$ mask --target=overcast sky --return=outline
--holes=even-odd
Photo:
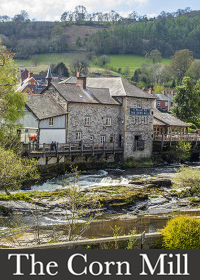
[[[7,15],[11,17],[17,14],[22,10],[27,10],[30,19],[43,20],[53,20],[51,21],[60,20],[61,14],[65,11],[73,11],[75,6],[82,5],[86,7],[88,12],[103,12],[113,10],[119,12],[123,15],[125,15],[132,11],[137,11],[139,15],[143,15],[154,16],[159,15],[161,11],[172,12],[176,11],[178,9],[183,9],[186,7],[190,7],[194,10],[200,10],[200,0],[134,0],[70,0],[30,0],[0,0],[0,15]]]

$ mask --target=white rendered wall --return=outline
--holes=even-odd
[[[44,144],[42,143],[51,144],[53,140],[59,143],[65,143],[65,133],[66,135],[65,129],[40,129],[39,145],[40,144]]]

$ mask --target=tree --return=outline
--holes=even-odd
[[[76,45],[80,48],[82,45],[81,39],[79,35],[76,40]]]
[[[28,13],[24,10],[22,10],[21,13],[14,16],[13,21],[18,22],[23,22],[30,21],[29,18]]]
[[[173,114],[182,120],[188,122],[194,122],[199,118],[200,114],[200,80],[196,86],[194,86],[194,85],[191,78],[187,77],[184,77],[182,84],[182,85],[176,87],[176,94],[174,98],[174,104],[172,108],[171,109]]]
[[[184,50],[176,51],[174,57],[173,55],[171,63],[172,71],[173,71],[175,76],[177,79],[178,84],[180,84],[187,71],[191,65],[193,61],[193,56],[192,52],[187,49],[182,49]]]
[[[2,45],[0,40],[0,123],[4,122],[8,125],[11,125],[15,123],[17,119],[21,116],[23,111],[26,99],[26,96],[20,92],[16,91],[16,86],[18,82],[17,78],[18,76],[18,68],[14,65],[13,58],[14,54],[9,51]]]
[[[54,67],[52,72],[55,73],[59,74],[60,76],[69,77],[69,73],[68,69],[64,63],[62,62],[59,63]]]
[[[86,75],[88,73],[89,65],[88,60],[84,57],[80,57],[82,56],[75,58],[72,62],[70,66],[70,69],[74,75],[76,75],[78,71],[81,75],[82,74]]]
[[[154,50],[152,50],[149,55],[149,58],[152,60],[153,64],[158,63],[162,61],[162,57],[160,52],[156,49]]]
[[[19,189],[26,180],[34,179],[38,178],[37,168],[36,165],[36,161],[22,158],[14,153],[14,151],[10,150],[4,150],[4,149],[0,147],[0,189],[5,191],[7,195],[8,193],[9,195],[9,189]]]
[[[97,61],[97,64],[103,67],[104,66],[108,63],[110,62],[110,58],[106,55],[103,55],[99,57]]]
[[[186,73],[186,75],[190,77],[196,81],[200,79],[200,59],[196,59],[196,61],[195,59]]]

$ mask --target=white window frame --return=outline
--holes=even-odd
[[[165,101],[165,106],[168,107],[168,101]]]
[[[160,100],[157,101],[157,106],[160,107]]]
[[[78,140],[82,140],[82,132],[76,132],[76,138],[77,142]]]
[[[86,126],[90,126],[91,124],[91,117],[87,116],[85,118],[84,125]]]
[[[54,126],[54,118],[52,117],[50,118],[49,119],[49,126]]]
[[[102,144],[106,142],[106,136],[105,135],[101,135],[100,138],[100,143]]]
[[[112,126],[112,118],[110,117],[106,117],[106,126]]]

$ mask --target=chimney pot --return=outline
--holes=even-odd
[[[77,86],[79,86],[83,88],[84,89],[86,89],[86,77],[84,76],[81,77],[80,72],[77,72]]]
[[[149,94],[152,94],[153,90],[152,92],[152,88],[149,88]]]

